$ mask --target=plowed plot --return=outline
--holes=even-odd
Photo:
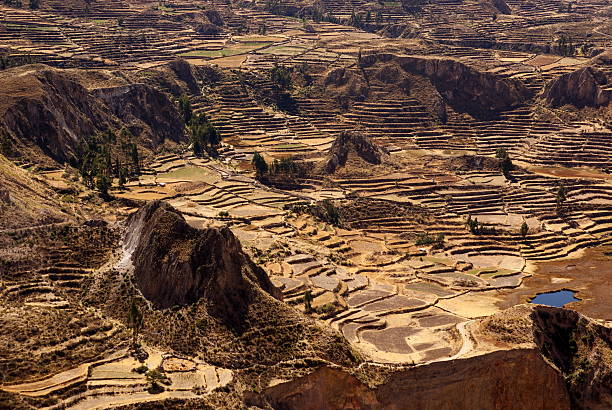
[[[379,298],[392,295],[392,293],[379,290],[365,290],[357,293],[347,300],[348,305],[353,307],[377,300]]]
[[[443,347],[445,348],[441,348],[429,350],[422,353],[422,360],[425,361],[429,361],[439,359],[450,356],[453,350],[449,347]]]
[[[320,275],[310,278],[313,285],[327,290],[332,291],[338,287],[339,283],[338,277],[333,276]]]
[[[421,282],[417,283],[405,284],[405,289],[415,291],[417,292],[430,293],[440,297],[449,296],[455,293],[439,285],[433,283],[425,282]]]
[[[378,350],[393,353],[408,354],[415,351],[406,343],[406,338],[419,333],[419,330],[413,327],[405,326],[403,327],[398,327],[381,330],[368,331],[364,331],[361,336],[362,339],[374,345]]]
[[[423,327],[435,327],[453,324],[455,324],[460,322],[464,320],[452,315],[440,314],[438,315],[434,315],[418,318],[419,325]]]
[[[401,295],[397,295],[392,297],[375,302],[364,306],[363,310],[370,312],[382,311],[398,309],[408,309],[423,306],[426,302],[418,299],[410,298]]]

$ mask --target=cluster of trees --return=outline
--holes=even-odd
[[[3,4],[9,7],[22,8],[23,8],[23,1],[21,0],[3,0]],[[34,10],[39,9],[40,7],[40,0],[30,0],[28,5],[29,9]]]
[[[369,25],[373,23],[378,24],[383,23],[384,18],[381,10],[379,10],[374,13],[370,10],[368,10],[364,13],[357,13],[353,10],[349,19],[347,23],[351,26],[367,31]]]
[[[466,226],[472,234],[477,235],[496,235],[497,231],[495,227],[487,225],[483,223],[479,223],[477,218],[472,219],[470,214],[466,221]]]
[[[23,4],[21,0],[3,0],[3,4],[6,6],[10,7],[21,8],[23,7]]]
[[[496,152],[496,157],[499,161],[499,166],[502,173],[506,179],[510,179],[510,172],[513,168],[513,164],[506,149],[504,148],[498,148]]]
[[[418,13],[422,8],[425,5],[430,1],[428,0],[401,0],[402,9],[407,12],[410,13]]]
[[[12,55],[10,59],[7,55],[0,56],[0,70],[4,70],[13,67],[21,66],[22,65],[31,64],[35,63],[35,59],[32,55],[28,53],[29,54]]]
[[[282,158],[281,160],[276,159],[270,164],[264,159],[262,155],[255,151],[253,155],[252,163],[256,171],[256,178],[262,182],[271,176],[289,176],[298,174],[302,171],[300,165],[291,157]]]
[[[110,199],[109,190],[112,186],[113,177],[118,178],[119,187],[124,187],[129,175],[139,175],[141,170],[138,149],[135,143],[131,142],[132,136],[128,129],[123,128],[119,134],[119,139],[123,142],[118,142],[118,135],[111,130],[94,135],[86,140],[82,149],[83,154],[80,165],[80,174],[85,185],[92,189],[96,189],[104,200]],[[118,149],[112,150],[118,145]]]
[[[415,242],[415,246],[423,246],[432,245],[433,249],[442,249],[444,246],[444,240],[445,238],[443,234],[433,235],[427,233],[419,234]]]
[[[205,151],[214,153],[221,140],[221,135],[208,119],[205,114],[198,113],[194,113],[187,95],[183,95],[178,100],[178,108],[182,118],[187,127],[191,141],[193,152],[196,156],[201,156]]]
[[[575,55],[576,51],[576,47],[571,36],[565,34],[561,34],[561,35],[556,41],[554,48],[555,52],[561,55],[566,56],[571,56]]]
[[[270,79],[273,84],[281,89],[288,90],[292,88],[292,82],[291,71],[289,68],[275,62],[273,66],[270,71]]]
[[[327,199],[315,204],[312,204],[303,202],[286,206],[284,209],[300,214],[309,214],[322,221],[324,221],[334,226],[341,226],[341,216],[338,208],[333,201]]]

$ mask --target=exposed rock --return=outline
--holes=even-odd
[[[466,112],[477,117],[490,115],[519,105],[531,96],[531,92],[518,80],[504,78],[488,73],[478,71],[459,62],[451,59],[432,58],[386,54],[365,55],[360,63],[364,69],[380,64],[395,64],[407,73],[415,74],[426,77],[453,108],[460,112]]]
[[[492,5],[502,14],[512,14],[511,10],[507,3],[503,0],[491,0]]]
[[[87,89],[64,72],[41,65],[21,67],[4,71],[0,77],[0,121],[7,131],[23,141],[39,146],[44,153],[59,162],[77,162],[80,141],[83,137],[92,135],[98,130],[117,124],[101,101],[92,96]]]
[[[169,69],[174,73],[178,80],[184,83],[191,93],[199,94],[200,92],[197,82],[196,77],[193,66],[183,59],[177,59],[167,64]]]
[[[124,77],[116,78],[105,73],[92,71],[83,74],[68,70],[55,69],[42,65],[29,65],[3,71],[0,75],[0,128],[25,145],[36,145],[47,156],[60,163],[67,162],[78,165],[84,139],[106,129],[117,129],[125,126],[135,135],[140,144],[152,148],[168,139],[179,142],[186,139],[177,109],[165,94],[145,84],[128,83]],[[97,81],[108,86],[90,84]]]
[[[574,311],[541,306],[532,311],[531,318],[534,324],[534,339],[544,355],[556,365],[564,375],[567,382],[574,408],[595,409],[612,409],[612,328],[606,327],[590,320]]]
[[[324,367],[305,377],[271,387],[265,391],[266,400],[273,408],[300,409],[340,408],[347,409],[478,409],[569,409],[569,398],[561,376],[533,349],[496,352],[451,362],[437,362],[429,365],[410,368],[393,373],[385,383],[374,389],[369,388],[359,380],[339,369]]]
[[[240,323],[254,293],[264,291],[280,300],[282,294],[270,281],[265,271],[252,262],[248,256],[243,252],[239,242],[229,228],[210,228],[201,230],[189,226],[181,214],[167,203],[155,201],[144,206],[129,218],[128,223],[126,241],[134,268],[135,281],[143,296],[161,308],[190,304],[204,298],[210,313],[231,324]]]
[[[275,408],[292,409],[344,408],[349,409],[392,409],[415,408],[442,409],[560,409],[581,408],[604,409],[612,406],[612,330],[570,310],[530,305],[519,305],[483,320],[480,324],[484,331],[473,333],[481,350],[471,353],[470,357],[387,371],[387,375],[370,387],[360,379],[340,368],[324,367],[302,378],[268,387],[261,396],[261,400]]]
[[[591,60],[591,63],[595,65],[612,65],[612,48],[602,51],[594,56]]]
[[[162,143],[167,139],[177,142],[184,140],[183,123],[175,105],[161,92],[146,85],[137,83],[124,86],[93,90],[93,95],[103,100],[115,116],[119,118],[130,130],[134,135],[148,135],[144,142],[150,147],[154,147]]]
[[[587,107],[596,107],[608,105],[612,100],[612,90],[604,88],[608,84],[608,80],[605,74],[601,71],[593,67],[585,67],[561,76],[547,84],[543,92],[542,97],[551,107],[559,107],[568,104],[573,105],[579,108]]]
[[[381,164],[383,156],[387,154],[383,149],[373,144],[367,136],[360,132],[348,131],[344,131],[336,138],[330,149],[330,157],[326,162],[324,168],[326,173],[334,173],[338,167],[344,167],[350,154],[353,154],[370,164]]]

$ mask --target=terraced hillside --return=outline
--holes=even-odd
[[[538,402],[542,408],[604,408],[609,404],[610,284],[612,277],[612,79],[610,5],[606,2],[436,0],[371,3],[359,0],[288,1],[278,2],[94,0],[33,0],[0,4],[0,408],[241,408],[303,408],[305,402],[324,408],[396,408],[403,393],[434,409],[448,404],[427,385],[433,373],[447,375],[437,385],[458,408],[475,408],[460,374],[479,380],[477,398],[509,407]],[[574,300],[564,304],[575,311],[520,306],[540,294],[571,290]],[[525,378],[552,386],[545,401],[524,382]],[[135,229],[134,220],[145,220],[152,207],[163,211]],[[496,376],[482,369],[501,368]]]

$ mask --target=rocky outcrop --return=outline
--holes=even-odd
[[[35,144],[47,155],[59,162],[76,162],[79,154],[79,145],[83,137],[93,135],[97,130],[118,125],[102,103],[88,92],[86,88],[64,72],[40,65],[22,67],[4,71],[0,77],[0,123],[6,131],[27,144]]]
[[[82,151],[84,139],[104,130],[126,127],[134,134],[139,144],[153,148],[167,139],[178,141],[186,140],[179,115],[173,103],[161,92],[148,85],[126,83],[125,78],[108,80],[112,87],[91,87],[87,80],[96,74],[91,71],[83,75],[76,71],[55,69],[42,65],[29,65],[3,71],[0,75],[0,128],[14,139],[28,146],[37,146],[47,156],[60,163],[67,162],[77,165]],[[101,74],[105,79],[108,74]]]
[[[531,93],[519,80],[503,78],[493,74],[479,71],[455,60],[449,59],[420,57],[389,54],[382,53],[364,56],[361,60],[361,67],[365,69],[383,64],[395,65],[405,72],[425,77],[434,85],[446,102],[459,112],[466,112],[476,117],[486,117],[522,104],[531,97]]]
[[[334,173],[338,167],[342,167],[345,165],[349,155],[353,155],[370,164],[376,165],[382,163],[383,156],[387,154],[384,150],[373,144],[367,136],[360,132],[348,131],[344,131],[336,138],[330,149],[329,157],[324,166],[325,173]]]
[[[191,304],[201,299],[205,301],[211,314],[220,318],[230,325],[240,323],[255,293],[265,292],[277,299],[281,299],[281,292],[272,284],[264,271],[250,260],[248,256],[243,252],[240,244],[229,228],[210,228],[202,230],[190,227],[178,210],[163,202],[155,201],[146,205],[130,217],[127,223],[126,246],[134,266],[134,279],[143,296],[161,308]]]
[[[612,330],[570,310],[530,305],[519,305],[483,320],[471,328],[478,347],[466,357],[448,361],[441,361],[418,366],[384,370],[382,374],[373,377],[370,372],[352,374],[345,369],[337,367],[323,367],[304,377],[268,387],[260,396],[260,403],[281,409],[407,409],[607,409],[612,407]]]
[[[579,108],[606,106],[612,101],[612,91],[608,87],[608,80],[605,74],[601,71],[593,67],[585,67],[561,76],[549,82],[542,93],[542,97],[549,106],[558,107],[568,104],[573,105]]]
[[[374,389],[369,388],[355,377],[339,369],[324,367],[303,378],[268,388],[264,394],[272,408],[293,409],[423,409],[547,409],[554,410],[569,409],[569,398],[561,375],[544,360],[536,350],[511,350],[497,352],[451,362],[441,362],[410,368],[393,373],[383,384]]]
[[[558,309],[541,306],[531,312],[531,319],[534,324],[534,338],[543,355],[549,359],[565,376],[572,401],[572,407],[579,409],[612,409],[612,328],[594,322],[574,311],[565,309]]]
[[[176,142],[182,141],[185,135],[183,130],[184,126],[176,107],[163,93],[146,85],[137,83],[124,86],[92,90],[92,94],[102,100],[109,107],[111,111],[121,122],[127,126],[134,135],[149,136],[143,140],[151,148],[161,144],[167,139]]]
[[[507,3],[503,0],[491,0],[491,4],[502,14],[506,14],[507,15],[512,14],[511,10]]]

